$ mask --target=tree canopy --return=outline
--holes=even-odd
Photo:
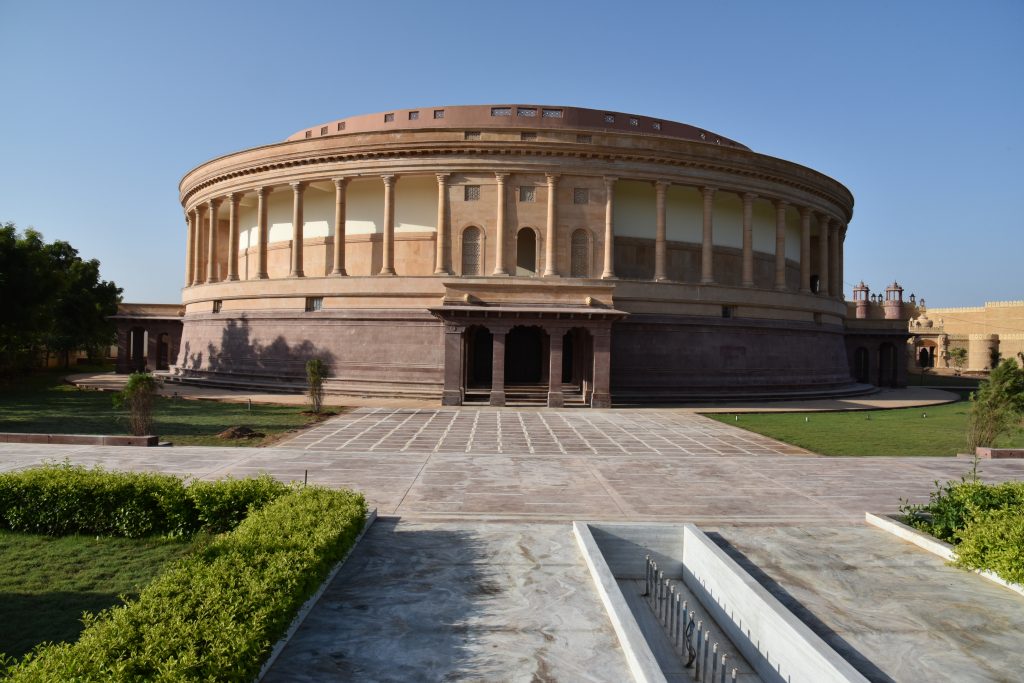
[[[83,349],[93,355],[114,340],[115,326],[107,317],[116,313],[122,290],[112,282],[101,280],[98,260],[84,260],[67,241],[45,242],[41,233],[30,228],[20,234],[13,223],[0,224],[0,301],[3,308],[0,317],[0,373],[7,374],[28,368],[38,362],[41,354],[50,353],[62,356],[66,365],[72,351]]]

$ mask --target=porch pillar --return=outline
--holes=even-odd
[[[447,323],[444,326],[444,385],[442,397],[442,406],[462,406],[464,396],[463,377],[463,339],[465,328],[464,326]]]
[[[267,254],[268,232],[268,197],[273,188],[269,187],[258,187],[256,193],[258,202],[257,207],[258,257],[256,279],[268,279],[267,263],[268,259]]]
[[[492,379],[489,404],[493,406],[505,406],[505,347],[508,328],[493,326],[490,330],[492,337]]]
[[[590,404],[592,408],[611,408],[610,389],[610,353],[611,329],[605,329],[601,330],[592,330],[593,340],[593,378],[594,386]]]
[[[669,185],[667,181],[655,181],[656,203],[655,266],[654,280],[662,281],[667,279],[667,268],[666,264],[667,258],[666,225],[666,195]]]
[[[394,263],[394,211],[395,203],[394,199],[395,175],[381,175],[384,187],[383,250],[381,271],[377,275],[386,276],[395,276]]]
[[[239,281],[238,272],[239,225],[239,204],[241,197],[241,193],[231,193],[226,196],[229,202],[229,219],[228,252],[227,273],[226,280],[231,281]]]
[[[602,276],[603,279],[611,279],[615,278],[614,264],[614,223],[613,219],[614,209],[614,189],[617,178],[613,177],[607,175],[604,179],[606,203],[605,208],[604,258],[604,270]]]
[[[217,261],[217,234],[219,226],[218,223],[218,211],[221,201],[220,199],[211,199],[207,201],[208,231],[208,240],[206,280],[207,284],[218,282]]]
[[[292,234],[291,255],[291,264],[289,277],[304,277],[304,260],[303,256],[304,236],[304,219],[303,215],[304,207],[303,196],[306,185],[302,182],[289,182],[293,190]]]
[[[547,401],[548,407],[564,407],[564,395],[562,389],[562,361],[563,339],[565,330],[556,327],[548,328],[549,344],[549,362],[548,379],[549,385]]]
[[[335,223],[333,250],[333,267],[330,275],[335,276],[347,276],[345,260],[346,260],[346,189],[350,178],[344,177],[333,178],[335,189]]]

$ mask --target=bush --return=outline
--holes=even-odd
[[[11,681],[80,681],[193,680],[252,681],[276,641],[283,635],[298,608],[316,589],[332,567],[350,548],[363,525],[367,507],[361,495],[350,492],[308,488],[293,491],[246,518],[232,533],[217,537],[204,549],[174,565],[141,592],[139,599],[86,618],[86,627],[77,643],[42,646],[7,671]]]
[[[325,363],[321,359],[316,358],[306,361],[306,369],[308,389],[308,397],[311,407],[312,412],[316,414],[320,413],[322,409],[323,399],[323,385],[324,381],[327,376],[327,368]]]
[[[161,383],[149,373],[141,372],[135,372],[130,374],[124,389],[113,396],[113,404],[116,409],[128,409],[129,431],[132,435],[139,436],[153,434],[153,407]]]
[[[72,534],[107,535],[135,538],[157,534],[174,535],[190,534],[203,529],[215,532],[227,531],[238,525],[250,510],[258,509],[287,493],[291,489],[266,475],[251,479],[196,482],[189,486],[179,477],[156,473],[109,472],[99,467],[88,469],[65,462],[17,472],[0,474],[0,528],[55,536]]]
[[[1007,507],[983,512],[973,519],[959,535],[960,542],[956,547],[956,564],[965,568],[991,570],[1007,581],[1024,584],[1024,508],[1019,506],[1015,508]]]
[[[938,486],[930,495],[930,503],[923,505],[902,505],[900,510],[905,516],[906,523],[949,543],[957,543],[960,534],[980,513],[1003,508],[1014,508],[1024,514],[1024,482],[1006,482],[996,485],[988,485],[972,480],[963,480],[959,482],[949,482],[943,486]]]
[[[981,382],[978,391],[970,395],[971,407],[969,416],[968,439],[968,446],[972,451],[978,446],[994,446],[997,439],[1019,422],[1024,414],[1024,369],[1019,368],[1013,359],[1007,359],[997,366],[991,373],[988,380]]]

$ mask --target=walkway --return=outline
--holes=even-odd
[[[0,444],[0,470],[25,467],[47,460],[63,460],[118,469],[155,470],[206,478],[253,475],[265,471],[279,478],[361,490],[381,514],[426,519],[447,518],[565,520],[579,519],[682,520],[695,522],[860,523],[864,511],[894,511],[901,497],[924,502],[937,481],[960,478],[970,467],[969,461],[952,458],[871,458],[821,457],[695,414],[662,410],[552,411],[449,409],[412,410],[362,409],[336,417],[276,448],[144,448]],[[1024,479],[1024,461],[985,461],[981,475],[993,479]]]

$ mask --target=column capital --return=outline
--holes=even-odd
[[[716,192],[717,192],[718,188],[710,186],[701,186],[700,189],[701,194],[706,198],[710,196],[713,197]]]
[[[510,174],[508,173],[495,173],[495,177],[496,181],[499,185],[503,185]]]
[[[307,185],[306,181],[294,181],[288,183],[292,188],[294,193],[299,193],[303,192]]]
[[[212,209],[220,208],[219,207],[223,201],[219,198],[212,198],[206,201],[208,206]]]
[[[746,202],[751,202],[758,198],[758,196],[756,193],[748,192],[739,193],[742,199]]]
[[[443,186],[447,184],[450,174],[446,173],[436,173],[435,175],[437,179],[438,184]]]
[[[393,186],[396,181],[397,177],[395,174],[384,174],[380,176],[385,186]]]
[[[603,178],[606,188],[614,185],[619,179],[617,176],[604,176]]]
[[[228,202],[236,207],[240,201],[244,193],[238,192],[230,192],[225,197],[228,201]]]
[[[808,221],[812,213],[811,207],[803,206],[798,207],[801,218]]]
[[[826,214],[821,212],[817,212],[817,215],[819,223],[827,227],[834,221]]]
[[[777,209],[784,209],[789,206],[789,202],[785,200],[781,199],[773,199],[772,202]]]
[[[560,174],[551,174],[545,174],[547,181],[548,186],[556,185],[560,178]]]
[[[486,326],[489,332],[493,335],[505,335],[510,332],[513,326],[511,323],[488,323]]]
[[[342,189],[347,186],[348,182],[352,179],[348,176],[341,176],[332,178],[333,183],[337,189]]]
[[[255,193],[257,197],[262,198],[267,196],[273,192],[273,186],[260,186],[255,189]]]
[[[652,183],[657,191],[664,192],[672,185],[671,181],[663,180],[657,180]]]

